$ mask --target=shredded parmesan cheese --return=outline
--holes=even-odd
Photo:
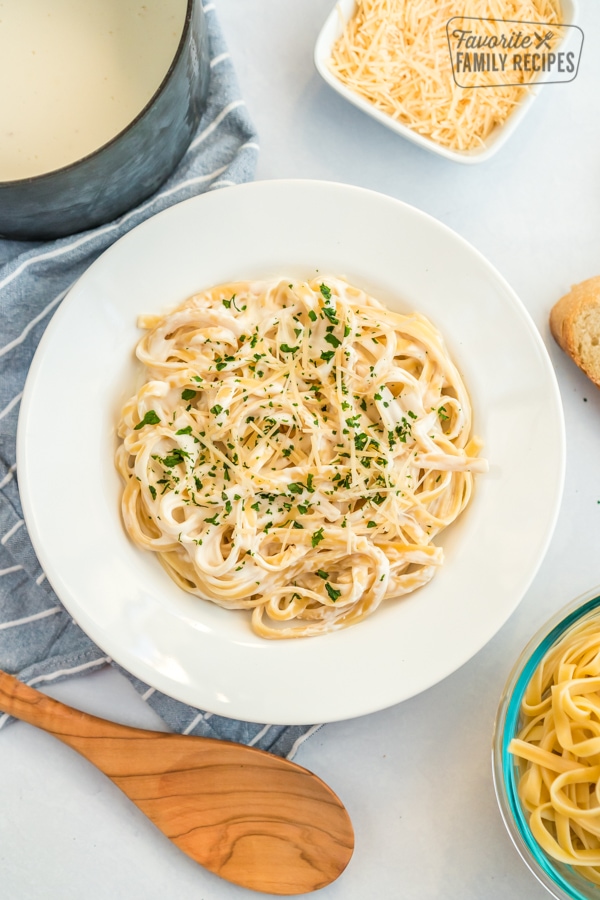
[[[354,14],[345,25],[343,33],[333,48],[330,67],[341,82],[397,121],[442,145],[455,150],[466,151],[480,148],[494,127],[503,123],[525,96],[528,82],[536,78],[536,73],[518,70],[462,72],[458,85],[454,78],[446,24],[455,16],[494,20],[477,24],[477,33],[498,37],[523,23],[539,22],[556,25],[560,20],[560,0],[357,0]]]

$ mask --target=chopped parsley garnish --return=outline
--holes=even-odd
[[[236,294],[233,294],[231,298],[227,300],[228,299],[222,299],[222,303],[226,308],[230,308],[232,305],[236,311],[240,312],[246,309],[246,305],[239,309],[236,303]]]
[[[333,334],[330,333],[325,336],[325,341],[335,348],[339,347],[341,345],[341,341]]]
[[[369,436],[364,433],[359,434],[355,435],[354,440],[355,448],[360,451],[364,450],[369,440]]]
[[[134,428],[134,430],[138,430],[147,425],[160,423],[160,418],[154,410],[150,410],[146,412],[143,418]]]
[[[189,425],[176,431],[176,435],[192,434],[192,427],[193,426]]]
[[[335,589],[327,582],[325,586],[327,592],[332,601],[334,602],[341,596],[341,591]]]
[[[287,343],[282,343],[280,347],[281,351],[285,353],[292,353],[296,352],[299,348],[299,346],[290,347]]]
[[[156,490],[154,486],[150,485],[149,486],[149,490],[152,497],[154,500],[156,497]]]
[[[331,290],[328,286],[323,283],[320,286],[320,291],[323,297],[328,301],[331,297]]]
[[[166,456],[162,458],[157,457],[162,464],[168,468],[170,468],[183,462],[184,462],[184,458],[189,458],[189,453],[181,448],[175,448]]]
[[[320,569],[316,571],[316,575],[317,575],[324,580],[327,580],[330,574]]]
[[[372,528],[377,527],[377,525],[375,521],[371,520],[367,523],[367,528]]]
[[[321,352],[320,357],[322,359],[327,362],[328,362],[334,357],[335,353],[333,350],[331,351],[325,351]]]
[[[288,485],[288,490],[292,493],[297,494],[301,494],[304,490],[304,485],[300,482],[293,482]]]
[[[398,438],[401,442],[406,443],[407,437],[410,437],[412,428],[411,424],[406,418],[402,417],[401,424],[395,427],[395,433]]]
[[[315,321],[317,320],[317,316],[315,312],[313,310],[309,310],[308,315],[309,319],[314,322]]]
[[[217,416],[222,412],[223,408],[223,407],[217,404],[214,405],[214,406],[210,408],[210,413],[215,416]]]
[[[180,397],[185,401],[189,401],[195,398],[197,394],[197,391],[190,389],[184,389]]]
[[[218,514],[216,513],[213,517],[205,519],[204,521],[214,525],[218,525]]]
[[[319,543],[325,539],[323,531],[323,527],[322,527],[313,533],[311,539],[311,543],[313,548],[317,547]]]

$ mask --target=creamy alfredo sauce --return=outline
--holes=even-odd
[[[119,133],[146,105],[166,75],[182,34],[187,4],[184,0],[0,0],[0,181],[19,179],[51,171],[73,162],[101,146]]]

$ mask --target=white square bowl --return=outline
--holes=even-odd
[[[333,46],[343,32],[345,25],[353,16],[357,7],[357,0],[338,0],[322,27],[315,46],[314,59],[317,70],[323,79],[338,93],[361,110],[404,138],[429,151],[453,161],[465,164],[482,163],[497,153],[523,120],[544,84],[544,76],[531,83],[529,92],[512,114],[502,124],[495,127],[485,140],[482,147],[467,151],[452,150],[417,132],[377,108],[371,103],[345,85],[333,72],[329,65]],[[577,16],[577,0],[562,0],[562,23],[571,26],[575,24]],[[570,36],[570,28],[562,43],[563,49]]]

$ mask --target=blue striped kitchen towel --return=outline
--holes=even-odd
[[[81,630],[60,603],[40,567],[27,532],[20,503],[16,465],[16,434],[19,405],[27,373],[38,343],[52,315],[70,287],[84,271],[114,241],[147,218],[173,204],[203,192],[252,180],[258,149],[254,129],[240,94],[231,60],[220,31],[213,3],[204,6],[210,38],[211,74],[208,106],[193,140],[177,170],[155,195],[135,209],[103,227],[50,242],[24,242],[0,240],[0,667],[34,686],[93,671],[113,662]],[[232,720],[190,707],[162,694],[125,672],[140,694],[174,732],[235,740],[291,758],[300,744],[316,728],[262,725]],[[0,728],[11,719],[0,714]]]

